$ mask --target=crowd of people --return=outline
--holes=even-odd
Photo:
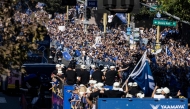
[[[165,28],[160,34],[161,49],[159,53],[155,53],[156,39],[156,34],[157,32],[155,26],[149,29],[141,29],[140,40],[139,42],[136,42],[136,47],[130,48],[125,31],[125,26],[124,28],[120,26],[116,28],[111,28],[107,34],[103,34],[101,30],[98,25],[94,24],[89,24],[86,32],[84,24],[76,22],[73,22],[65,25],[66,30],[62,32],[63,34],[53,38],[57,43],[53,46],[62,51],[66,51],[77,61],[80,66],[81,64],[81,70],[78,70],[73,67],[69,65],[67,70],[61,73],[64,77],[64,83],[70,85],[77,84],[74,91],[70,91],[73,93],[73,97],[70,100],[73,107],[77,106],[82,103],[83,107],[87,106],[92,106],[96,103],[92,101],[97,97],[137,97],[144,97],[143,92],[139,88],[137,83],[130,79],[129,78],[130,83],[125,83],[126,80],[133,69],[137,63],[140,59],[143,53],[147,50],[147,58],[149,61],[156,85],[155,89],[150,97],[157,98],[183,98],[183,96],[187,96],[187,89],[189,85],[189,51],[188,44],[184,41],[176,39],[180,35],[177,28]],[[103,88],[103,86],[113,86],[119,93],[119,94],[114,90],[108,90],[107,88]],[[123,83],[127,84],[124,90],[120,87]],[[148,40],[147,43],[143,43],[142,41],[145,37]],[[82,54],[78,55],[78,50]]]
[[[75,7],[71,9],[69,20],[66,19],[66,14],[62,14],[56,13],[54,19],[40,6],[37,11],[29,13],[22,13],[18,11],[14,15],[14,20],[21,23],[21,25],[29,24],[38,22],[46,27],[52,42],[50,51],[50,55],[54,58],[59,59],[65,59],[61,52],[67,52],[77,62],[71,63],[67,66],[64,66],[64,63],[60,62],[56,66],[56,70],[52,74],[52,78],[53,84],[51,89],[55,88],[59,95],[63,95],[62,89],[63,85],[75,85],[75,90],[71,91],[73,95],[70,101],[73,107],[73,108],[79,105],[83,107],[94,107],[97,97],[109,97],[113,98],[130,97],[137,97],[142,98],[146,96],[143,93],[136,82],[131,79],[126,80],[140,59],[146,49],[147,51],[147,58],[149,61],[156,85],[155,89],[150,97],[157,98],[178,98],[183,96],[187,97],[187,89],[189,85],[190,69],[189,70],[190,63],[189,46],[184,40],[176,40],[175,37],[179,37],[180,34],[176,28],[165,28],[161,33],[160,37],[161,47],[161,51],[155,54],[155,50],[156,40],[156,31],[155,27],[148,29],[141,29],[140,37],[140,41],[136,42],[136,46],[132,48],[129,45],[128,36],[126,36],[126,27],[118,26],[117,28],[109,27],[109,32],[105,34],[100,30],[102,30],[99,25],[93,24],[84,25],[82,21],[84,12],[83,10],[84,6],[82,5],[75,11]],[[104,86],[113,86],[113,90],[109,90],[108,88],[104,88]],[[148,39],[148,43],[141,43],[144,38]],[[2,24],[0,19],[0,28],[7,26]],[[75,64],[80,64],[80,69],[77,69]],[[18,34],[25,34],[24,29]],[[122,84],[126,84],[124,88],[120,88]],[[64,26],[65,29],[60,29],[59,26]]]
[[[74,109],[80,108],[82,109],[86,108],[87,109],[91,109],[89,108],[95,109],[96,103],[98,98],[140,98],[149,97],[159,99],[170,98],[184,98],[184,97],[179,89],[175,94],[176,95],[171,95],[171,91],[168,87],[164,87],[156,86],[155,87],[151,95],[149,96],[145,95],[143,91],[139,87],[138,83],[133,81],[128,80],[124,82],[124,87],[120,87],[122,86],[121,81],[119,78],[122,78],[121,73],[121,71],[126,69],[118,70],[116,70],[115,66],[110,66],[110,68],[105,67],[102,71],[97,67],[95,65],[91,65],[92,70],[89,72],[86,67],[86,65],[81,65],[80,69],[76,69],[74,68],[70,65],[66,68],[63,63],[62,65],[58,64],[56,65],[56,69],[52,74],[52,84],[53,84],[50,90],[53,89],[57,92],[58,95],[65,95],[62,91],[62,90],[65,84],[66,85],[74,86],[74,90],[67,90],[67,93],[71,93],[72,95],[70,99],[69,100],[71,104],[71,108]]]

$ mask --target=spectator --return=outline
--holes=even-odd
[[[76,61],[73,57],[69,64],[69,66],[73,67],[71,68],[74,69],[76,68]]]
[[[105,77],[105,84],[109,86],[113,86],[113,84],[115,81],[115,77],[119,75],[118,74],[116,70],[115,72],[115,66],[110,66],[110,71],[106,72]]]
[[[77,80],[76,79],[77,75],[75,70],[74,72],[71,66],[68,66],[67,70],[65,74],[65,78],[66,84],[71,85],[77,84],[76,83]]]
[[[98,82],[103,82],[104,78],[104,76],[103,72],[100,71],[99,68],[96,67],[94,73],[92,75],[92,80],[96,80]]]
[[[91,65],[90,76],[90,80],[92,77],[93,72],[94,74],[95,69],[95,65]]]
[[[87,85],[89,81],[90,77],[90,71],[89,73],[86,69],[86,66],[85,65],[81,65],[81,70],[78,74],[78,77],[77,78],[80,84],[82,84]]]
[[[52,45],[51,49],[50,47],[50,52],[53,59],[54,60],[56,52],[56,48],[55,50],[54,45]]]
[[[61,50],[59,49],[56,55],[57,55],[57,59],[60,64],[62,62],[62,58],[63,56]]]
[[[152,94],[152,98],[155,98],[162,99],[166,97],[163,95],[162,94],[162,89],[158,89],[158,86],[156,86]]]

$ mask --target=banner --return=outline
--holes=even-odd
[[[58,26],[58,29],[61,31],[65,31],[65,26]]]
[[[53,108],[51,109],[63,109],[63,98],[62,98],[55,93],[52,93],[52,103],[53,107],[52,105]]]
[[[116,15],[122,22],[122,23],[126,24],[127,23],[126,18],[124,13],[116,13]]]
[[[188,100],[186,99],[159,99],[161,100],[156,99],[142,98],[144,99],[130,98],[131,99],[127,98],[99,98],[98,101],[98,109],[188,109]],[[110,105],[107,105],[108,104]]]
[[[101,40],[101,36],[97,36],[95,40],[95,44],[97,45],[102,44]]]
[[[146,38],[142,38],[141,40],[141,44],[143,44],[147,45],[148,43],[148,39]]]

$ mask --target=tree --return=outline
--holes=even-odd
[[[17,69],[21,71],[22,73],[25,70],[21,69],[22,64],[26,61],[27,57],[27,54],[29,50],[35,50],[39,47],[38,46],[36,43],[37,40],[43,40],[43,36],[48,33],[47,32],[46,28],[38,23],[36,19],[31,16],[30,16],[34,21],[34,23],[24,24],[20,23],[22,22],[16,21],[15,22],[14,17],[16,10],[12,6],[16,4],[13,2],[9,2],[5,0],[5,1],[0,9],[0,20],[1,18],[0,24],[2,24],[4,28],[0,28],[0,37],[2,37],[2,39],[0,47],[0,74],[9,74],[9,69]]]
[[[45,3],[46,4],[45,9],[48,13],[53,14],[55,13],[53,12],[64,13],[66,12],[66,6],[62,6],[62,0],[36,0],[36,1]]]
[[[190,0],[159,0],[161,7],[160,5],[160,10],[165,11],[180,18],[181,20],[190,21],[190,13],[189,9],[190,5]]]
[[[135,20],[139,21],[145,19],[153,18],[156,14],[156,11],[150,11],[150,8],[149,8],[145,6],[141,5],[140,12],[136,14],[134,14]],[[140,0],[141,3],[145,3],[145,5],[147,1],[145,0]]]

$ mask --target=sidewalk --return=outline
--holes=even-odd
[[[20,109],[20,106],[19,97],[10,96],[6,95],[1,92],[0,93],[0,109]]]

